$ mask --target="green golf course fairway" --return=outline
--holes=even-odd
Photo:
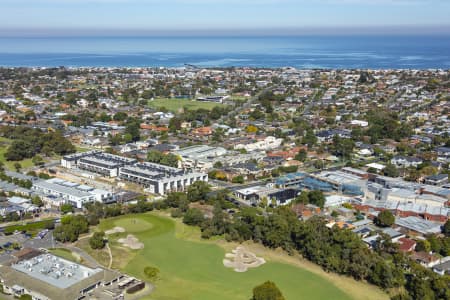
[[[248,300],[251,296],[253,287],[268,280],[274,281],[281,290],[287,300],[312,299],[327,299],[340,300],[352,298],[327,280],[306,270],[286,264],[274,262],[268,262],[262,266],[243,273],[238,273],[229,268],[225,268],[222,263],[225,253],[224,249],[212,243],[188,241],[175,237],[175,222],[171,219],[150,214],[138,214],[104,220],[100,223],[99,228],[105,230],[118,226],[125,228],[128,232],[110,236],[112,249],[118,245],[113,239],[131,233],[138,237],[145,245],[144,249],[135,251],[129,250],[129,254],[134,256],[123,271],[139,278],[144,278],[143,269],[148,265],[160,268],[160,278],[156,283],[155,291],[144,299],[167,300],[240,300]]]

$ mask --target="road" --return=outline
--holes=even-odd
[[[391,104],[392,104],[405,92],[401,90],[396,93],[396,94],[392,96],[385,102],[384,106],[388,109],[390,108]]]
[[[309,100],[305,107],[304,108],[301,114],[303,116],[309,114],[310,111],[314,104],[316,96],[317,96],[320,91],[320,89],[316,89],[314,93],[308,100]]]

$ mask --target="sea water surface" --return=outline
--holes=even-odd
[[[179,67],[189,64],[201,67],[227,67],[234,66],[267,67],[329,68],[412,69],[450,69],[450,35],[406,36],[295,36],[273,37],[70,37],[28,38],[0,37],[0,66],[38,66],[53,67],[57,66],[76,67],[90,66],[119,67]]]

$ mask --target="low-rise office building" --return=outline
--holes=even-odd
[[[41,180],[33,183],[32,189],[42,196],[44,202],[52,206],[60,206],[61,204],[68,203],[77,208],[82,208],[87,203],[95,202],[110,203],[115,201],[114,194],[111,192],[101,189],[97,189],[93,187],[63,180],[57,178],[53,178],[48,180]]]
[[[250,153],[242,154],[235,151],[228,151],[224,148],[220,147],[213,147],[205,145],[199,145],[197,146],[192,146],[175,151],[173,152],[180,157],[180,167],[190,169],[205,171],[213,168],[216,163],[219,163],[223,166],[233,166],[239,164],[246,163],[254,160],[258,161],[265,157],[265,153],[263,152],[255,151]]]

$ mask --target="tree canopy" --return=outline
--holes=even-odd
[[[282,294],[281,292],[275,284],[276,283],[269,281],[267,281],[262,284],[257,286],[253,289],[253,296],[251,300],[283,300],[285,299]]]
[[[75,148],[70,141],[63,137],[60,132],[52,132],[46,133],[38,129],[21,126],[11,127],[13,126],[2,126],[0,129],[0,135],[13,140],[13,141],[5,153],[5,159],[12,161],[18,161],[27,158],[31,158],[40,153],[49,156],[53,154],[64,155],[75,152]]]
[[[375,224],[379,226],[385,227],[389,227],[393,225],[395,221],[395,217],[394,216],[391,212],[387,210],[382,210],[378,215],[375,220]]]

